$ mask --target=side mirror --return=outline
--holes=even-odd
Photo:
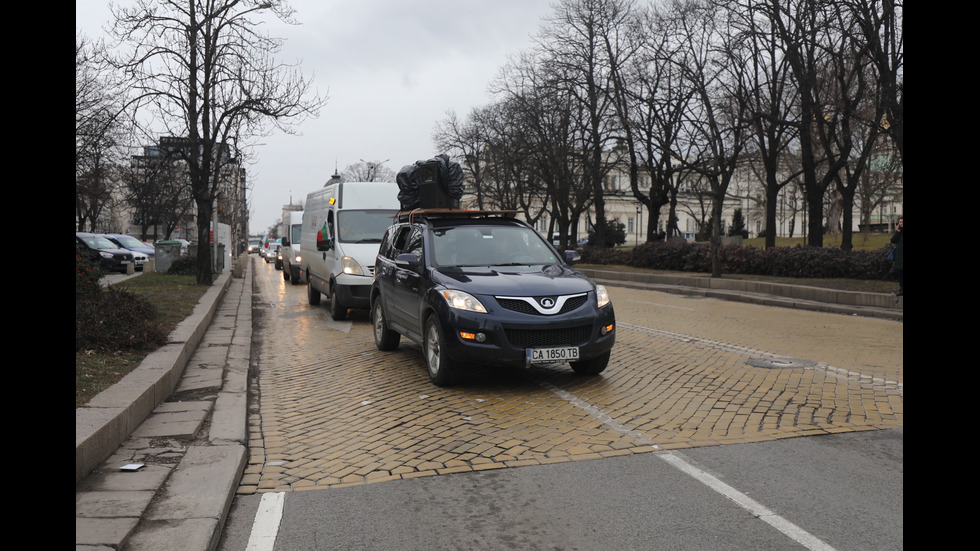
[[[421,264],[416,256],[411,253],[402,253],[397,256],[394,261],[397,266],[417,272]]]
[[[581,260],[581,255],[577,251],[573,250],[565,250],[564,253],[566,263],[570,265]]]
[[[283,237],[281,241],[281,245],[282,247],[286,247],[290,246],[290,243],[288,239],[289,238]]]

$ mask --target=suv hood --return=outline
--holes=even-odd
[[[544,266],[468,267],[433,269],[433,281],[449,288],[457,289],[476,295],[507,296],[531,296],[576,294],[594,290],[594,284],[585,276],[579,272],[566,266],[554,264]]]

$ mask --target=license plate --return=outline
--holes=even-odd
[[[579,360],[579,347],[553,347],[551,348],[532,348],[526,349],[526,363],[530,365],[556,363]]]

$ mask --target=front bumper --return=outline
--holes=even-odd
[[[616,332],[614,311],[611,304],[598,309],[593,302],[568,313],[551,316],[521,314],[493,306],[492,315],[459,310],[445,306],[436,309],[445,334],[447,353],[452,360],[462,363],[507,366],[526,366],[527,348],[578,347],[580,361],[594,358],[610,351],[614,345]],[[594,296],[590,294],[590,300],[594,302]],[[476,340],[481,334],[483,341]]]

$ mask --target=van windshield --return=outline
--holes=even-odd
[[[380,243],[384,233],[393,221],[393,217],[397,214],[397,210],[342,210],[338,215],[338,238],[340,242],[361,243]]]

